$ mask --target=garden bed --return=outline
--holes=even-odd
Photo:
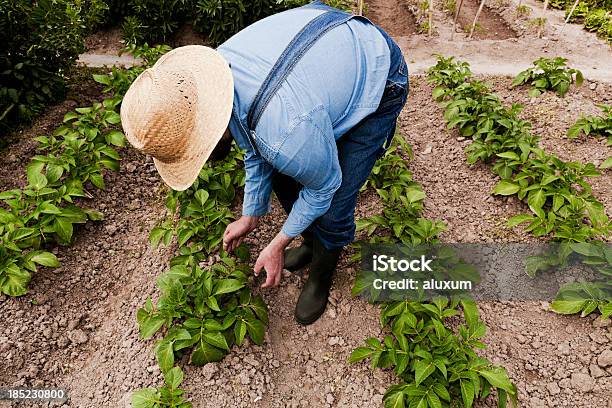
[[[35,274],[28,294],[18,299],[0,298],[0,326],[6,328],[0,337],[0,350],[11,363],[0,373],[0,384],[18,386],[27,384],[68,387],[73,407],[128,406],[130,393],[138,387],[158,385],[162,378],[154,358],[153,343],[139,339],[134,313],[148,296],[158,297],[154,279],[165,269],[173,248],[152,250],[147,239],[149,230],[163,215],[164,188],[150,160],[126,148],[120,173],[107,175],[108,190],[87,204],[106,213],[106,219],[80,229],[74,246],[55,250],[63,266]],[[348,365],[348,354],[368,336],[379,336],[378,308],[349,295],[356,271],[344,255],[333,290],[331,304],[322,319],[306,329],[294,322],[291,314],[301,285],[299,276],[285,274],[281,287],[262,292],[270,311],[270,323],[264,345],[237,348],[221,362],[199,367],[182,364],[186,371],[184,387],[196,407],[298,407],[302,406],[379,407],[386,387],[393,381],[392,373],[370,370],[366,364]],[[489,330],[485,340],[489,347],[483,355],[507,368],[525,406],[606,407],[612,387],[612,367],[602,367],[596,359],[609,347],[612,336],[611,324],[595,319],[551,314],[544,302],[490,302],[478,304]],[[431,88],[422,76],[411,76],[411,98],[400,119],[401,134],[414,146],[415,158],[409,166],[429,197],[425,200],[425,217],[446,221],[449,230],[441,236],[444,242],[480,242],[537,241],[532,236],[505,228],[503,220],[526,209],[513,199],[493,198],[490,193],[496,181],[488,168],[466,165],[463,149],[467,143],[445,127],[441,111],[431,99]],[[594,113],[594,102],[605,102],[612,90],[611,85],[599,82],[593,90],[587,85],[572,91],[563,99],[549,93],[532,101],[523,89],[509,90],[510,78],[488,78],[505,102],[524,102],[524,115],[543,138],[542,145],[566,159],[599,160],[607,153],[596,137],[569,141],[562,137],[565,128],[582,113]],[[263,248],[279,228],[284,215],[275,200],[273,210],[249,240],[254,253]],[[23,153],[0,173],[0,186],[15,185],[14,175],[23,173],[22,164],[32,152],[30,140],[24,139],[11,148]],[[612,209],[611,173],[593,180],[596,196]],[[371,195],[362,198],[356,213],[361,217],[379,212],[377,200]],[[45,133],[46,115],[58,116],[59,112],[49,111],[27,134]]]

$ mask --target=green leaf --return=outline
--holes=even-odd
[[[156,350],[156,355],[158,364],[162,373],[165,373],[171,369],[174,365],[174,358],[173,343],[169,341],[162,340],[157,343]]]
[[[201,206],[204,206],[208,199],[209,199],[209,195],[208,191],[200,189],[194,194],[195,198],[197,199]]]
[[[464,317],[468,326],[473,327],[478,323],[479,319],[479,314],[478,309],[476,304],[473,300],[469,299],[461,299],[461,303],[464,313]]]
[[[520,187],[519,185],[509,182],[505,180],[501,180],[495,187],[493,191],[494,194],[502,195],[506,196],[515,194],[519,191]]]
[[[193,365],[201,366],[211,362],[221,361],[225,355],[222,351],[212,346],[205,342],[200,341],[197,346],[192,353],[191,357],[191,361]]]
[[[125,137],[123,133],[119,131],[115,130],[111,131],[105,135],[105,139],[107,143],[114,145],[114,146],[123,147],[125,146]]]
[[[517,153],[510,151],[506,151],[508,152],[503,152],[496,155],[499,157],[504,158],[512,160],[520,161],[520,158]]]
[[[385,393],[384,400],[384,408],[405,408],[405,395],[401,389],[395,389],[391,388]]]
[[[167,386],[172,389],[177,389],[183,381],[184,375],[180,367],[176,366],[178,367],[174,367],[164,374],[164,380]]]
[[[537,190],[533,190],[529,192],[528,200],[528,204],[531,210],[541,218],[545,217],[544,216],[544,212],[542,211],[542,207],[546,200],[546,196],[543,189],[539,189]]]
[[[49,252],[43,251],[36,251],[36,253],[30,257],[30,260],[40,265],[51,267],[59,267],[60,263],[55,255]]]
[[[435,366],[432,361],[418,360],[415,364],[415,382],[417,386],[421,383],[435,371]]]
[[[528,214],[521,214],[512,217],[508,220],[507,225],[510,227],[514,227],[522,223],[535,220],[533,216]]]
[[[248,334],[255,344],[259,345],[263,344],[265,331],[265,326],[260,320],[256,319],[250,319],[246,320],[247,330]]]
[[[158,391],[154,388],[145,388],[137,391],[132,394],[131,399],[132,404],[132,408],[153,408],[157,407],[160,400],[158,395]]]
[[[426,198],[426,194],[421,190],[415,189],[411,189],[406,192],[406,197],[410,203],[412,203],[420,201]]]
[[[203,334],[202,338],[208,343],[215,347],[229,351],[230,350],[226,340],[222,333],[218,332],[208,332]]]
[[[235,324],[234,329],[234,333],[237,345],[242,345],[244,338],[246,334],[247,328],[245,321],[241,320],[240,320]]]
[[[151,314],[146,311],[147,310],[140,308],[137,313],[137,319],[139,326],[139,330],[140,334],[143,339],[147,339],[151,337],[164,325],[165,319],[157,314]]]
[[[460,384],[461,394],[463,402],[466,408],[469,408],[473,406],[474,396],[475,398],[475,393],[474,386],[470,380],[461,379]]]
[[[153,248],[157,248],[159,244],[166,231],[166,229],[159,227],[154,227],[151,231],[149,235],[149,240]]]
[[[578,299],[574,300],[554,300],[550,306],[553,311],[560,314],[575,314],[581,311],[586,304],[588,300],[584,299]]]
[[[430,408],[442,408],[442,404],[438,396],[433,391],[429,391],[426,395],[427,395],[427,401]]]
[[[511,382],[506,371],[502,367],[494,367],[477,370],[479,374],[487,380],[493,387],[505,390],[512,394],[515,394],[515,388]]]
[[[109,75],[94,74],[93,77],[93,79],[97,82],[109,86],[107,85],[111,85],[111,80]]]
[[[349,363],[355,363],[363,360],[371,356],[373,352],[372,348],[366,347],[359,347],[355,349],[354,349],[351,354],[349,358]]]
[[[73,226],[72,222],[62,217],[55,218],[53,226],[56,233],[61,240],[66,243],[70,242],[73,234]]]
[[[217,282],[213,291],[213,294],[216,295],[229,293],[237,291],[243,287],[244,287],[244,283],[236,279],[222,279]]]
[[[0,289],[6,295],[14,297],[24,295],[27,291],[28,284],[31,278],[31,274],[26,270],[19,267],[13,264],[5,268],[4,273],[4,279],[0,281],[2,283]]]
[[[601,169],[607,169],[612,167],[612,157],[610,157],[606,159],[600,166]]]

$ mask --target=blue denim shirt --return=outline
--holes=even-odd
[[[328,210],[335,191],[341,186],[342,178],[352,176],[341,173],[335,141],[377,108],[383,93],[390,65],[390,52],[385,39],[375,26],[364,21],[354,19],[331,30],[320,38],[301,59],[272,99],[260,119],[255,131],[255,147],[247,135],[246,119],[252,101],[275,62],[291,40],[309,21],[324,11],[300,8],[270,16],[246,28],[221,45],[218,50],[230,64],[234,79],[234,111],[228,127],[238,145],[245,150],[246,181],[243,204],[243,215],[260,216],[269,211],[272,186],[271,180],[274,170],[296,179],[303,187],[282,229],[286,235],[293,237],[301,233],[315,220]]]

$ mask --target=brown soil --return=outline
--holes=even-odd
[[[111,28],[103,29],[89,36],[85,40],[85,46],[88,53],[107,55],[115,55],[123,48],[122,37],[122,31],[120,27],[113,27]]]
[[[409,9],[407,1],[393,1],[378,0],[367,2],[366,16],[371,19],[374,23],[379,25],[392,36],[396,37],[409,35],[417,33],[417,26],[415,18]]]
[[[54,249],[63,264],[61,268],[35,273],[30,293],[18,299],[0,297],[0,352],[8,362],[0,373],[0,387],[32,385],[69,387],[71,399],[66,408],[128,407],[130,392],[139,387],[160,385],[161,376],[154,360],[154,341],[139,340],[135,312],[148,296],[158,297],[154,278],[166,269],[174,248],[151,249],[147,241],[148,230],[163,216],[163,187],[151,161],[129,149],[124,149],[121,173],[106,175],[108,189],[86,204],[105,212],[106,220],[79,229],[73,246]],[[265,345],[236,347],[222,362],[195,368],[182,361],[186,376],[184,387],[196,407],[380,407],[385,388],[396,380],[390,371],[370,370],[366,364],[348,365],[347,359],[352,349],[362,344],[366,337],[380,335],[377,307],[351,297],[350,289],[356,272],[347,252],[341,263],[327,312],[318,322],[306,328],[295,323],[291,314],[302,283],[297,275],[285,274],[280,287],[261,291],[271,312]],[[612,390],[612,367],[599,367],[597,357],[612,346],[612,328],[609,322],[574,316],[562,317],[547,311],[547,303],[481,302],[481,312],[489,328],[483,355],[506,367],[518,387],[523,407],[606,407]],[[440,110],[431,98],[431,88],[421,76],[411,76],[411,96],[399,122],[402,135],[414,146],[415,158],[409,165],[426,192],[425,216],[445,221],[449,227],[442,240],[450,242],[538,241],[524,232],[506,229],[504,219],[526,209],[523,204],[489,195],[496,180],[487,166],[467,166],[463,150],[467,143],[445,127]],[[488,78],[506,102],[525,102],[525,114],[543,134],[543,146],[574,159],[600,158],[607,154],[596,138],[572,141],[562,138],[567,123],[582,112],[593,112],[595,101],[603,101],[611,95],[612,86],[605,84],[573,90],[563,99],[548,94],[528,104],[525,90],[509,90],[509,78]],[[275,201],[272,211],[248,240],[256,255],[279,229],[285,215]],[[19,159],[3,167],[0,184],[5,187],[16,185],[12,175],[20,173],[33,151],[20,148],[31,144],[26,138],[13,147]],[[357,216],[365,216],[380,212],[380,204],[371,193],[361,196]],[[596,194],[612,209],[612,196],[608,188],[612,175],[609,171],[595,182]],[[544,111],[567,119],[554,122]],[[43,130],[34,126],[28,134],[37,135]],[[495,407],[491,400],[480,406]]]
[[[518,37],[515,32],[506,22],[501,16],[491,9],[485,4],[481,12],[476,26],[474,31],[473,38],[478,39],[486,39],[503,40]],[[480,3],[478,0],[464,0],[458,17],[457,24],[459,29],[469,33],[471,28]],[[458,7],[461,0],[457,0],[457,7]]]

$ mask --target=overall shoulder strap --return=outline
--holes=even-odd
[[[320,9],[327,11],[318,16],[305,25],[291,41],[279,57],[263,82],[254,99],[250,107],[247,118],[247,122],[249,137],[252,137],[258,122],[270,101],[300,59],[312,46],[318,39],[331,29],[340,25],[354,17],[347,13],[325,5],[317,1],[302,7]],[[251,141],[255,147],[254,141]]]

